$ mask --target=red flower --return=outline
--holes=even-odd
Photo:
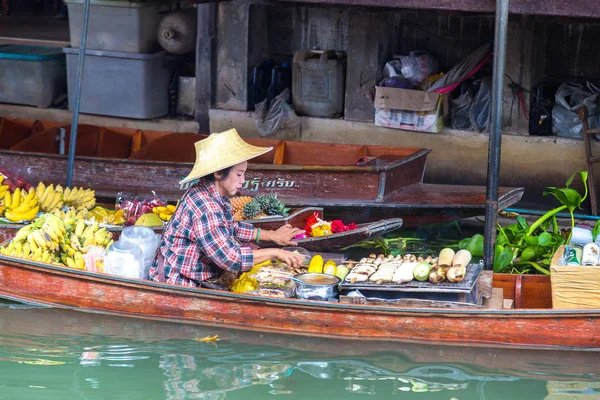
[[[355,223],[351,223],[346,226],[346,227],[348,231],[357,229],[357,225]]]
[[[347,230],[345,225],[344,224],[341,220],[333,220],[331,224],[331,229],[333,233],[337,233],[346,231]]]

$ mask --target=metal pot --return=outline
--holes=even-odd
[[[335,276],[327,274],[311,273],[305,273],[293,277],[296,282],[296,296],[301,299],[326,301],[331,298],[337,298],[339,293],[338,286],[341,282],[341,279]]]

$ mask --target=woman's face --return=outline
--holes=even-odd
[[[215,184],[220,193],[224,196],[231,197],[235,195],[242,187],[245,182],[245,172],[247,168],[247,162],[245,161],[232,167],[229,174],[225,179],[217,173],[216,176]]]

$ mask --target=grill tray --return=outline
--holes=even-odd
[[[358,289],[377,291],[417,292],[455,293],[471,293],[479,275],[483,268],[482,263],[470,263],[466,269],[466,275],[464,279],[457,283],[451,283],[446,281],[438,284],[427,282],[422,282],[414,280],[410,282],[399,284],[378,284],[374,282],[348,283],[344,281],[340,284],[340,288],[346,290],[353,290]]]

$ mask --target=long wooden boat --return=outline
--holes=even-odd
[[[430,150],[417,148],[285,141],[251,138],[247,142],[260,146],[272,146],[274,150],[253,160],[249,167],[241,194],[248,195],[273,192],[290,207],[316,206],[324,208],[330,218],[351,218],[357,223],[397,217],[404,218],[405,226],[444,221],[482,214],[485,207],[485,187],[427,184],[423,182],[427,156]],[[122,128],[106,128],[83,125],[79,126],[73,184],[93,188],[99,197],[114,198],[119,191],[134,194],[146,194],[154,190],[169,200],[176,201],[187,187],[177,184],[190,170],[195,157],[193,144],[206,135],[135,130]],[[3,167],[21,172],[26,180],[65,184],[68,157],[59,154],[58,138],[61,127],[66,129],[65,149],[69,144],[69,127],[59,123],[9,119],[0,119],[0,157]],[[500,188],[499,209],[511,206],[522,198],[523,188]]]
[[[35,262],[0,255],[0,298],[46,306],[180,323],[232,328],[255,331],[341,339],[378,340],[392,342],[432,342],[464,346],[565,349],[580,349],[600,351],[600,309],[584,310],[565,310],[551,309],[551,289],[549,276],[534,276],[494,275],[494,286],[504,288],[504,298],[514,299],[515,309],[494,310],[470,308],[439,308],[365,304],[351,304],[290,299],[279,299],[207,289],[191,288],[89,272]]]

